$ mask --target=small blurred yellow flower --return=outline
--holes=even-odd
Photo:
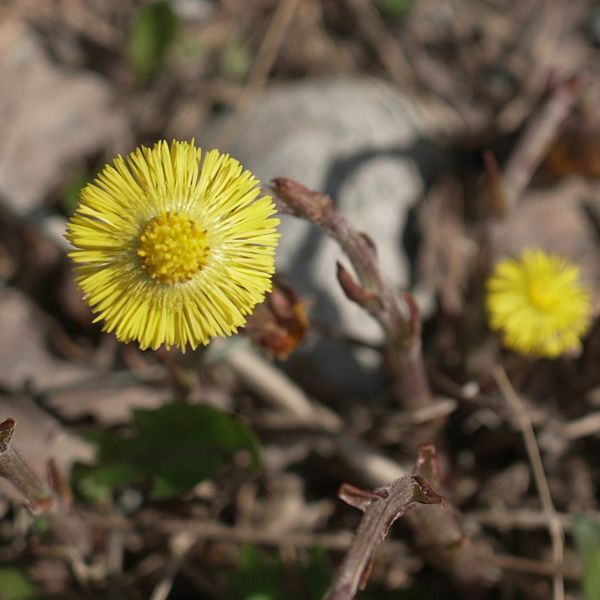
[[[77,280],[85,294],[85,300],[97,314],[95,321],[104,321],[104,331],[114,331],[117,338],[124,342],[138,340],[141,349],[176,346],[183,350],[207,343],[213,336],[234,334],[270,289],[278,237],[274,203],[269,196],[260,196],[257,179],[234,159],[215,150],[203,154],[193,143],[174,141],[170,146],[162,140],[150,148],[141,146],[124,159],[119,155],[96,179],[82,190],[79,206],[69,222],[66,236],[75,249],[69,255],[77,264]]]
[[[581,347],[581,338],[590,324],[590,297],[579,281],[579,268],[560,256],[546,254],[543,250],[526,249],[518,260],[506,259],[498,263],[487,282],[487,306],[491,328],[501,332],[505,346],[520,353],[545,357],[555,357],[570,351],[578,351]]]

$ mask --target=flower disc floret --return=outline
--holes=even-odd
[[[541,250],[527,248],[517,260],[506,259],[499,262],[487,282],[487,293],[486,302],[491,328],[501,332],[504,345],[522,354],[553,358],[566,353],[580,350],[582,338],[590,324],[590,297],[579,281],[579,268],[562,257],[548,254]]]
[[[172,284],[188,281],[201,270],[206,263],[206,254],[208,249],[206,232],[201,229],[195,221],[183,214],[162,211],[159,215],[150,221],[141,234],[137,253],[141,260],[142,267],[151,278],[163,283]]]
[[[84,298],[97,315],[95,320],[104,322],[103,330],[112,332],[123,342],[138,341],[141,348],[157,348],[161,345],[195,348],[214,337],[235,333],[270,289],[278,236],[274,205],[270,196],[262,196],[256,178],[234,159],[215,150],[204,153],[191,142],[160,142],[151,148],[140,147],[125,158],[119,156],[82,190],[79,205],[69,222],[66,236],[73,246],[70,256],[77,264],[77,280],[84,292]]]

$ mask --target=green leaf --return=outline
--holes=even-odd
[[[113,464],[93,466],[76,463],[73,467],[71,473],[71,480],[73,488],[82,496],[88,500],[95,503],[102,503],[110,500],[114,488],[125,485],[142,482],[144,479],[144,474],[133,466],[125,464]]]
[[[192,62],[197,61],[206,55],[208,51],[205,45],[203,45],[202,41],[194,37],[187,38],[183,37],[178,39],[176,45],[174,45],[174,50],[179,58],[185,62]]]
[[[252,58],[249,49],[239,41],[234,39],[228,43],[222,48],[220,56],[220,63],[222,72],[225,77],[238,80],[244,78],[250,67]]]
[[[166,54],[177,35],[179,28],[178,18],[167,1],[157,1],[143,6],[139,10],[133,22],[130,32],[128,50],[129,61],[139,79],[145,80],[156,74],[164,65]]]
[[[101,499],[104,494],[116,486],[151,481],[151,494],[153,498],[164,498],[188,491],[201,481],[217,475],[233,464],[241,451],[248,454],[248,467],[257,468],[259,463],[259,445],[257,439],[244,423],[209,406],[188,405],[179,403],[166,405],[154,410],[133,410],[133,416],[136,430],[129,435],[101,432],[88,436],[89,440],[96,445],[98,466],[94,467],[78,465],[74,471],[78,490],[89,497]]]
[[[43,515],[35,516],[31,524],[31,533],[35,536],[42,536],[49,530],[50,526],[47,518]]]
[[[584,561],[583,591],[586,600],[600,600],[600,525],[597,524],[584,517],[580,517],[574,521],[574,534],[576,545],[579,551],[583,555]]]
[[[321,547],[315,547],[311,549],[309,561],[301,566],[302,580],[307,592],[307,597],[311,600],[321,600],[324,596],[330,584],[333,572],[325,550]]]
[[[285,566],[279,558],[262,551],[251,545],[245,545],[241,547],[236,570],[229,578],[230,588],[234,598],[242,600],[286,600],[291,597],[301,600],[321,600],[328,588],[332,573],[326,554],[320,547],[312,549],[308,560],[293,566]],[[291,584],[296,584],[297,589],[292,589]]]
[[[88,182],[90,178],[88,173],[82,172],[72,179],[72,180],[67,186],[61,198],[61,205],[65,212],[69,215],[73,213],[77,206],[79,201],[79,195],[81,190]]]
[[[412,6],[414,0],[375,0],[378,7],[384,15],[396,18],[404,16]]]
[[[231,575],[229,580],[232,593],[236,599],[245,600],[286,600],[282,590],[283,568],[280,560],[262,553],[255,547],[251,545],[245,545],[241,547],[236,572]]]
[[[0,566],[0,600],[32,600],[39,597],[39,592],[35,587],[21,572],[18,568],[9,566]]]

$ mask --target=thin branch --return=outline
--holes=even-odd
[[[511,156],[504,170],[502,179],[507,203],[506,212],[510,210],[518,201],[542,161],[545,157],[560,128],[572,109],[579,96],[580,86],[577,78],[558,84],[540,110],[528,125]]]
[[[544,528],[548,528],[549,524],[547,514],[538,510],[524,509],[511,510],[503,509],[485,509],[469,511],[465,516],[469,519],[472,519],[481,525],[504,530],[512,529],[533,530]],[[554,512],[554,518],[558,520],[563,530],[568,531],[572,529],[573,525],[573,515],[565,513]],[[589,520],[600,525],[600,513],[596,511],[589,513],[587,512],[583,515]]]
[[[495,565],[503,570],[513,570],[536,575],[554,577],[558,570],[561,570],[564,577],[575,582],[580,582],[583,574],[581,569],[571,567],[568,571],[565,565],[559,569],[553,564],[549,564],[545,562],[508,555],[495,554],[490,558]]]
[[[368,577],[370,564],[375,550],[385,537],[390,526],[396,518],[406,513],[406,519],[413,530],[416,542],[423,550],[429,560],[453,575],[463,583],[485,585],[496,580],[501,572],[490,562],[491,548],[485,541],[466,539],[458,512],[451,507],[447,507],[445,501],[434,489],[438,488],[440,480],[434,446],[425,445],[420,448],[413,474],[402,477],[389,486],[367,492],[344,484],[340,491],[340,497],[354,507],[361,509],[365,513],[358,530],[355,541],[332,584],[327,600],[347,600],[353,597],[357,589],[362,589]],[[422,504],[438,504],[435,506],[422,506]],[[411,495],[411,490],[418,495]]]
[[[122,596],[122,587],[125,537],[124,532],[117,530],[110,530],[107,536],[105,565],[106,563],[106,585],[107,589],[106,596],[106,600],[119,600]]]
[[[280,0],[275,11],[251,69],[245,86],[237,100],[236,105],[218,133],[215,147],[225,147],[230,142],[246,113],[251,106],[266,83],[269,75],[297,9],[300,4],[300,0]]]
[[[376,5],[370,0],[345,0],[348,7],[355,15],[357,19],[357,26],[374,49],[380,62],[392,80],[402,89],[406,89],[411,85],[414,89],[417,85],[414,72],[396,36],[391,33],[386,25],[385,21],[377,9]]]
[[[390,481],[401,478],[409,473],[409,469],[405,469],[402,465],[373,449],[363,442],[348,435],[344,434],[332,437],[335,449],[342,460],[357,472],[366,483],[375,487],[381,486]]]
[[[92,513],[87,513],[86,518],[94,527],[119,531],[128,532],[140,529],[157,531],[165,535],[175,535],[183,531],[187,531],[194,535],[197,540],[218,540],[236,543],[246,543],[278,547],[284,545],[291,547],[307,548],[318,546],[334,551],[346,551],[352,544],[352,533],[345,531],[322,533],[287,532],[283,538],[280,531],[272,531],[247,527],[235,527],[223,524],[213,520],[203,520],[191,521],[186,519],[160,518],[152,511],[151,516],[145,515],[138,516],[135,520],[113,515],[109,516]]]
[[[600,430],[600,412],[594,412],[570,421],[564,424],[562,431],[563,435],[569,440],[574,440],[597,434]]]
[[[344,425],[338,415],[323,405],[309,398],[302,389],[297,385],[283,372],[246,344],[234,343],[236,344],[219,343],[215,341],[211,347],[211,356],[222,356],[222,360],[230,367],[242,382],[268,402],[297,419],[300,423],[333,432],[340,431]]]
[[[173,586],[176,577],[190,552],[197,542],[198,538],[188,531],[182,531],[171,538],[172,556],[163,575],[153,591],[150,600],[167,600]]]
[[[548,520],[548,531],[552,541],[553,559],[555,570],[553,578],[553,600],[564,600],[564,578],[562,573],[564,549],[563,544],[564,534],[560,520],[556,513],[532,423],[528,409],[514,389],[503,369],[499,367],[494,370],[494,377],[500,390],[506,401],[515,414],[518,426],[521,432],[532,469],[536,486],[542,507]]]

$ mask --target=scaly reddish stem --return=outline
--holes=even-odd
[[[406,409],[418,409],[432,403],[433,399],[424,369],[421,349],[420,318],[415,304],[410,295],[406,296],[409,315],[404,315],[390,286],[386,284],[379,267],[375,245],[365,234],[356,230],[348,220],[336,211],[329,196],[309,189],[297,182],[286,178],[278,178],[273,181],[275,194],[284,202],[284,211],[312,221],[324,232],[336,240],[352,264],[357,280],[340,264],[338,264],[338,280],[347,296],[362,307],[378,321],[385,336],[385,346],[388,365],[394,378],[396,396]]]

